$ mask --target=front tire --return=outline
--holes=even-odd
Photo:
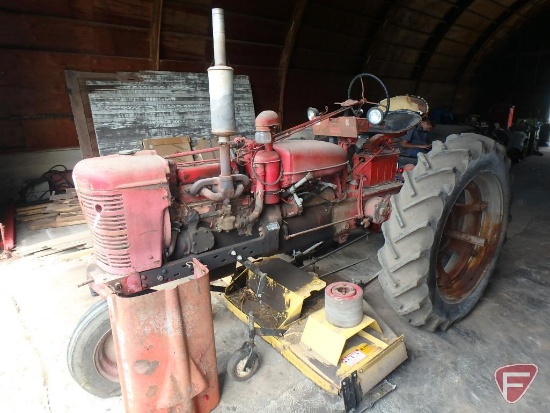
[[[503,146],[488,138],[477,134],[450,135],[445,143],[435,141],[431,152],[418,155],[418,164],[412,171],[404,172],[405,183],[400,192],[391,198],[392,212],[389,220],[382,225],[385,241],[384,246],[377,252],[382,269],[379,278],[385,297],[394,310],[411,324],[433,331],[439,328],[445,330],[453,323],[466,316],[474,307],[482,295],[496,264],[504,240],[509,219],[510,192],[509,175],[510,162]]]
[[[73,378],[83,389],[96,396],[103,398],[108,398],[121,395],[121,390],[117,367],[114,345],[107,304],[106,300],[100,300],[87,311],[78,324],[69,343],[67,355],[68,368]]]
[[[230,378],[236,381],[246,381],[254,375],[259,366],[259,355],[256,349],[246,344],[232,354],[228,362],[226,370]],[[250,368],[246,369],[246,364],[250,358]]]

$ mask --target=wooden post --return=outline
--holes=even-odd
[[[160,38],[162,18],[163,0],[155,0],[152,5],[151,27],[150,38],[150,57],[151,61],[152,69],[156,71],[160,70]]]
[[[294,9],[291,22],[290,27],[287,33],[283,50],[281,54],[281,58],[279,68],[279,84],[280,88],[279,105],[278,111],[281,124],[283,126],[284,112],[284,104],[286,84],[288,75],[289,64],[298,30],[307,4],[307,0],[298,0]]]

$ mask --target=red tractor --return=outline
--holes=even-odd
[[[211,280],[233,271],[238,256],[257,257],[304,250],[322,240],[344,243],[353,231],[382,229],[386,242],[377,254],[382,268],[378,278],[390,305],[410,324],[432,330],[445,329],[471,311],[484,292],[504,241],[509,217],[509,164],[505,148],[487,137],[474,134],[450,135],[445,142],[434,141],[431,152],[418,155],[417,165],[398,173],[396,139],[420,122],[428,107],[422,99],[405,96],[390,99],[381,80],[367,73],[353,78],[346,99],[336,111],[320,115],[312,111],[310,122],[280,133],[277,113],[268,110],[257,115],[255,139],[236,136],[232,94],[232,69],[225,65],[225,56],[216,51],[215,66],[209,69],[213,135],[219,136],[219,159],[202,160],[200,150],[184,153],[195,157],[193,162],[177,162],[149,150],[87,159],[78,163],[73,174],[80,202],[93,236],[96,262],[88,274],[93,289],[101,295],[133,296],[172,281],[191,276],[194,269],[187,264],[195,258],[210,269]],[[89,310],[76,331],[69,346],[69,367],[74,378],[89,392],[106,398],[119,392],[113,357],[107,306],[102,300]],[[386,99],[373,105],[364,116],[362,108],[370,103],[363,97],[352,101],[352,85],[366,77],[375,79],[386,93]],[[287,140],[293,132],[311,126],[315,135],[337,137],[337,144],[320,140]]]

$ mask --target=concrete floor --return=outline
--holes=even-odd
[[[549,411],[550,365],[550,318],[549,314],[550,270],[550,151],[544,147],[545,157],[531,156],[512,168],[514,183],[513,218],[498,266],[484,297],[471,315],[445,333],[429,333],[407,326],[384,302],[379,284],[375,282],[365,291],[365,297],[396,333],[405,335],[409,359],[389,376],[388,380],[397,386],[395,390],[373,406],[372,412],[449,412],[466,411],[505,412],[509,411],[534,412]],[[82,281],[85,261],[57,262],[53,258],[40,260],[23,259],[0,263],[0,311],[2,315],[3,329],[0,351],[4,356],[0,373],[0,405],[5,412],[61,413],[122,412],[122,398],[100,399],[87,393],[74,383],[66,367],[66,346],[79,318],[95,300],[85,288],[77,289],[76,284]],[[215,412],[335,412],[344,410],[341,399],[324,392],[306,378],[262,340],[258,339],[263,365],[248,382],[233,382],[225,378],[224,370],[230,354],[241,345],[246,336],[246,328],[213,297],[214,318],[222,400]],[[375,252],[384,243],[381,234],[374,234],[319,264],[321,274],[365,257],[371,257],[366,263],[343,271],[340,276],[364,280],[379,270]],[[494,370],[501,366],[515,363],[533,363],[539,366],[538,374],[525,396],[515,405],[506,404],[495,385]]]

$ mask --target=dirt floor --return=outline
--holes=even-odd
[[[410,327],[395,315],[383,299],[380,286],[376,281],[366,289],[364,296],[396,333],[405,335],[409,358],[387,378],[397,388],[374,405],[371,412],[455,412],[459,411],[512,412],[534,412],[549,411],[550,365],[550,212],[550,203],[550,150],[543,148],[544,157],[532,156],[512,167],[514,196],[512,209],[513,219],[500,260],[485,295],[471,315],[446,332],[430,333]],[[26,258],[0,263],[0,311],[4,323],[0,351],[4,354],[0,378],[0,405],[3,412],[63,413],[123,412],[122,398],[99,399],[82,390],[72,379],[65,364],[67,343],[80,317],[97,299],[90,295],[87,288],[75,287],[82,281],[86,258],[62,263],[51,257],[39,260]],[[246,338],[246,327],[223,307],[213,293],[214,324],[222,398],[215,412],[343,412],[342,400],[323,391],[291,365],[261,339],[257,340],[262,358],[261,367],[248,382],[234,382],[226,377],[225,368],[231,354]],[[381,234],[375,234],[319,263],[320,274],[368,257],[367,262],[340,272],[341,276],[350,279],[367,279],[379,270],[375,252],[384,243]],[[495,383],[494,371],[501,366],[515,363],[533,363],[539,366],[538,374],[524,397],[515,405],[505,403]],[[84,228],[75,228],[32,235],[16,243],[29,243]]]

